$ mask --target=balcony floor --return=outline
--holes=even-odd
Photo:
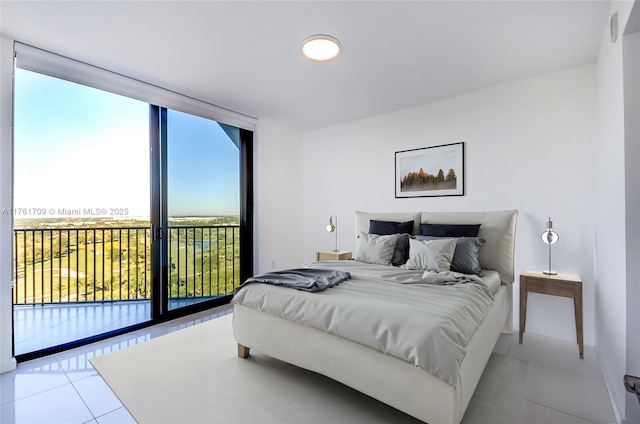
[[[14,332],[15,356],[63,344],[148,321],[151,314],[150,300],[130,300],[117,302],[97,303],[73,303],[38,305],[14,305]],[[190,299],[170,301],[170,310],[206,300],[207,298]]]

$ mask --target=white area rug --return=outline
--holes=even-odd
[[[231,325],[232,315],[228,315],[122,350],[92,359],[91,362],[135,419],[140,423],[399,423],[419,423],[415,419],[330,379],[290,365],[253,351],[248,359],[238,358]],[[462,423],[522,423],[528,362],[493,353]]]

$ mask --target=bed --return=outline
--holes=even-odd
[[[359,319],[353,310],[348,310],[341,316],[337,314],[340,302],[326,299],[329,295],[354,288],[358,283],[361,288],[368,277],[372,280],[367,289],[375,290],[375,284],[383,283],[371,277],[384,272],[385,279],[392,275],[396,278],[412,278],[396,267],[371,264],[370,268],[358,261],[327,261],[311,263],[310,267],[343,269],[351,273],[351,279],[324,291],[320,295],[305,293],[305,299],[324,299],[325,303],[315,306],[305,303],[303,307],[319,315],[330,306],[327,328],[312,325],[300,319],[292,308],[296,302],[280,298],[295,290],[263,284],[251,284],[242,290],[258,292],[265,298],[281,299],[282,313],[234,297],[233,332],[238,345],[238,356],[246,358],[252,349],[278,359],[329,377],[425,422],[432,424],[456,424],[460,422],[501,332],[512,333],[512,284],[514,280],[514,253],[517,210],[481,212],[434,212],[382,213],[355,212],[356,237],[366,236],[373,221],[406,223],[413,221],[412,235],[420,234],[422,224],[445,224],[480,225],[476,236],[486,241],[479,250],[478,259],[484,275],[493,273],[498,282],[488,289],[479,284],[427,285],[419,286],[441,291],[454,287],[473,286],[491,301],[482,307],[482,315],[476,325],[466,323],[471,329],[469,334],[455,342],[464,345],[460,361],[446,361],[449,346],[439,344],[426,348],[427,356],[405,346],[398,347],[400,354],[388,349],[386,344],[336,334],[333,328],[346,321]],[[416,290],[415,284],[395,284],[393,290]],[[466,310],[457,309],[457,316],[474,316]],[[391,310],[377,305],[378,310],[385,311],[384,315],[395,315]],[[406,327],[410,327],[415,320],[406,318]],[[413,294],[409,293],[406,297],[416,304]],[[381,332],[377,323],[373,327],[373,332]],[[436,366],[439,374],[432,371],[435,356]],[[445,335],[441,340],[450,339],[452,335]],[[411,329],[399,326],[404,332]],[[369,316],[365,321],[376,321]]]

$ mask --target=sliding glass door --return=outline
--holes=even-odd
[[[150,321],[164,319],[229,302],[235,288],[252,273],[252,132],[192,114],[178,111],[42,73],[15,68],[13,209],[2,212],[13,214],[14,229],[13,252],[14,353],[21,361],[146,325]]]
[[[231,294],[240,281],[240,154],[239,129],[221,124],[213,120],[169,109],[161,116],[166,118],[166,158],[166,190],[164,203],[166,207],[165,235],[167,274],[165,281],[167,297],[167,310],[172,310]]]
[[[149,215],[150,193],[148,103],[24,69],[15,69],[13,209],[2,213],[12,213],[14,226],[13,259],[14,350],[16,355],[26,354],[146,322],[151,318],[150,297],[152,292],[147,251],[149,245]]]

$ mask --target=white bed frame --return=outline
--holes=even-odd
[[[408,213],[374,213],[356,212],[356,233],[363,231],[368,232],[370,219],[404,222],[414,219],[414,234],[419,234],[419,223],[481,224],[478,236],[487,240],[480,252],[480,263],[483,268],[500,271],[502,284],[496,295],[489,313],[467,345],[467,353],[460,368],[458,384],[453,387],[412,364],[351,341],[265,313],[246,307],[234,305],[233,328],[238,347],[238,356],[246,358],[251,348],[275,358],[329,377],[423,421],[432,424],[458,424],[463,416],[501,331],[512,333],[512,284],[514,280],[513,264],[517,211],[502,211],[498,212]]]

